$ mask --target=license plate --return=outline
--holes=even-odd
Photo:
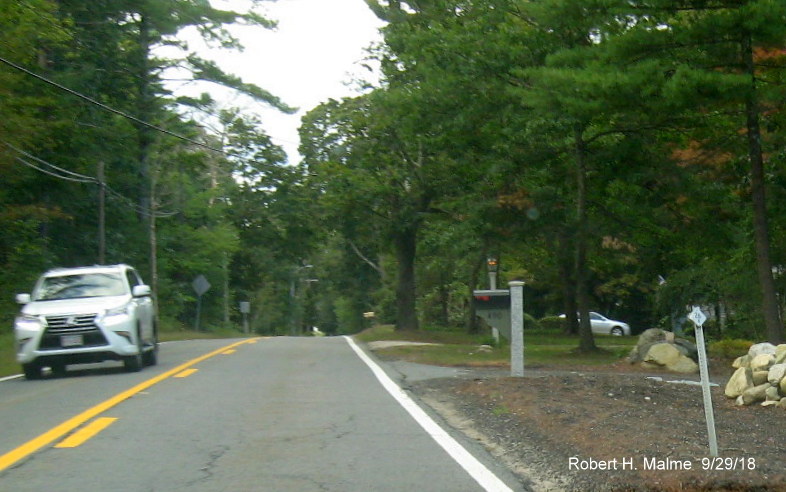
[[[84,345],[83,336],[81,335],[61,335],[61,347],[69,347],[80,346]]]

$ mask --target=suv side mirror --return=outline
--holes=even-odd
[[[31,302],[31,298],[30,294],[25,293],[23,294],[17,294],[16,297],[16,302],[19,304],[27,304]]]
[[[133,287],[132,291],[132,295],[135,297],[141,297],[150,296],[151,294],[151,290],[150,286],[146,285],[138,285]]]

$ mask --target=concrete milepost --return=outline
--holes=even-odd
[[[688,317],[696,326],[696,339],[698,352],[702,391],[703,395],[705,415],[709,442],[710,454],[713,458],[718,456],[718,450],[714,417],[711,395],[705,344],[703,329],[703,325],[707,318],[701,310],[699,306],[693,306],[692,310]]]
[[[524,377],[524,356],[523,351],[524,347],[523,336],[523,324],[524,320],[523,313],[523,290],[524,282],[518,281],[509,281],[510,292],[511,314],[511,345],[510,349],[511,353],[511,377]]]

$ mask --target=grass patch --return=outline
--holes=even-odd
[[[0,377],[12,375],[20,373],[21,369],[16,360],[15,346],[13,333],[2,333],[0,336]]]
[[[380,356],[406,360],[418,363],[447,366],[502,367],[508,366],[510,361],[510,346],[504,339],[499,347],[481,350],[479,346],[488,342],[488,335],[472,335],[457,331],[450,332],[440,331],[398,332],[391,326],[384,325],[370,328],[355,337],[365,343],[381,340],[396,340],[437,343],[441,345],[433,346],[398,346],[376,351]],[[524,330],[524,354],[525,366],[534,367],[556,367],[612,364],[627,356],[637,341],[638,337],[619,337],[604,335],[595,335],[595,341],[600,351],[588,354],[578,353],[579,338],[550,330]]]
[[[356,339],[363,342],[395,340],[418,342],[456,344],[482,344],[489,341],[489,335],[475,335],[460,331],[439,330],[433,329],[429,330],[411,331],[396,331],[393,325],[376,325],[356,335]]]

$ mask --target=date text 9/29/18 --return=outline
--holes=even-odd
[[[698,460],[648,457],[643,457],[640,462],[641,467],[645,470],[676,471],[702,470],[709,471],[754,470],[756,466],[755,458],[749,457],[716,457],[702,458]],[[638,470],[639,468],[632,457],[605,459],[581,458],[575,456],[568,459],[568,471],[604,471],[627,470]]]

